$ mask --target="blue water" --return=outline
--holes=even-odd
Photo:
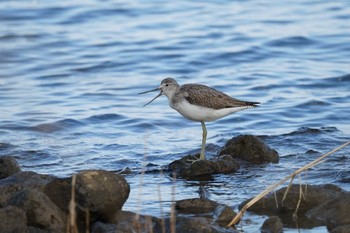
[[[268,185],[350,139],[350,1],[289,1],[219,1],[111,1],[86,0],[82,1],[22,1],[6,0],[0,2],[0,154],[10,154],[16,157],[23,169],[65,177],[83,169],[103,169],[115,171],[129,167],[134,173],[126,177],[133,189],[124,209],[160,216],[159,207],[161,197],[165,213],[172,199],[198,197],[198,181],[173,180],[156,172],[170,162],[187,154],[200,151],[201,128],[199,123],[186,120],[168,106],[166,98],[160,98],[147,107],[141,107],[157,94],[140,96],[136,93],[157,87],[164,77],[175,77],[180,84],[197,82],[211,86],[239,99],[262,102],[262,107],[240,112],[208,124],[208,155],[215,155],[229,138],[242,134],[252,134],[260,136],[281,155],[280,164],[243,168],[235,174],[217,176],[204,184],[213,199],[235,207],[242,201],[261,191]],[[350,148],[345,148],[305,175],[302,179],[309,184],[334,183],[350,191]],[[254,216],[252,222],[242,228],[248,232],[258,228],[263,220]],[[137,174],[144,169],[148,172],[143,177]],[[312,232],[324,232],[324,228],[315,228]],[[160,190],[163,196],[155,195]]]

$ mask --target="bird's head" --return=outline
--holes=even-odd
[[[179,84],[177,83],[175,79],[171,78],[167,78],[163,79],[159,87],[151,90],[139,93],[139,94],[143,94],[155,91],[160,91],[160,93],[154,98],[150,101],[143,106],[145,106],[149,104],[159,97],[164,94],[165,95],[169,98],[171,98],[173,94],[177,91],[177,88],[179,88]]]

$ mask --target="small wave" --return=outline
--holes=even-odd
[[[306,37],[301,36],[297,36],[295,37],[288,37],[270,41],[265,44],[266,46],[277,47],[291,47],[298,46],[296,47],[305,46],[315,45],[319,42]]]
[[[0,151],[2,151],[10,149],[15,147],[15,146],[9,143],[4,143],[0,142]]]
[[[32,127],[30,127],[30,129],[35,131],[47,133],[50,133],[58,131],[69,128],[76,127],[83,125],[83,123],[79,121],[72,119],[65,119],[63,120],[62,120],[51,123],[40,124]]]
[[[304,134],[316,134],[327,133],[340,131],[335,127],[330,126],[330,127],[313,128],[307,127],[301,127],[299,128],[295,131],[285,134],[281,135],[284,136],[302,135]]]
[[[120,120],[125,118],[125,117],[119,114],[107,113],[109,114],[104,114],[96,115],[86,118],[86,122],[87,121],[91,123],[97,123],[107,121],[116,120]]]
[[[329,103],[324,101],[316,100],[309,100],[311,101],[307,101],[296,106],[297,107],[304,107],[319,106],[323,106],[332,105]]]

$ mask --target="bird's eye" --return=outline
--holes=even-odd
[[[169,84],[164,85],[167,86],[169,86]]]

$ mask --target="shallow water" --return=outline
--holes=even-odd
[[[160,216],[159,188],[164,212],[168,210],[172,198],[178,199],[198,197],[198,186],[203,185],[210,194],[210,198],[235,207],[242,201],[262,191],[265,187],[346,141],[350,139],[350,42],[350,4],[346,1],[294,1],[289,3],[266,1],[220,1],[212,2],[180,1],[174,2],[150,1],[36,1],[0,1],[0,155],[11,154],[17,158],[23,169],[60,176],[66,176],[83,169],[103,169],[115,171],[128,167],[137,174],[145,167],[146,174],[142,176],[135,174],[126,177],[133,189],[124,209]],[[147,107],[141,107],[156,94],[138,96],[139,92],[157,87],[164,77],[175,77],[180,84],[197,82],[211,86],[239,99],[263,102],[261,107],[240,112],[208,124],[208,156],[214,156],[229,138],[242,134],[252,134],[260,136],[281,155],[280,164],[246,167],[234,174],[216,176],[209,182],[173,180],[166,175],[160,175],[158,170],[173,160],[200,150],[201,128],[199,123],[186,120],[168,106],[166,98],[160,98]],[[349,148],[344,148],[301,177],[308,184],[334,183],[350,191]],[[263,219],[255,216],[250,224],[242,224],[245,232],[252,232],[259,227]],[[324,232],[325,228],[316,228],[304,232]],[[292,228],[285,232],[296,232]]]

